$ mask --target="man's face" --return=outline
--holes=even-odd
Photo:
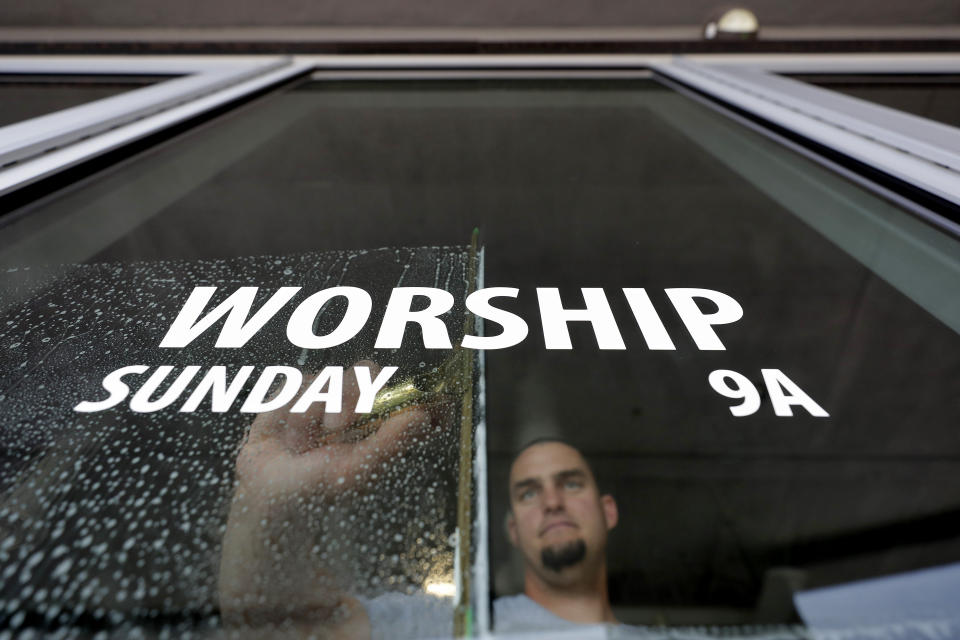
[[[589,467],[578,451],[563,443],[545,442],[528,447],[515,461],[510,474],[510,500],[512,511],[508,524],[511,541],[521,552],[530,566],[547,579],[576,571],[578,567],[596,565],[603,562],[608,530],[617,523],[617,510],[613,498],[608,495],[601,496]]]

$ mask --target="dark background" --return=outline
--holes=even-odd
[[[626,621],[686,624],[792,620],[791,591],[960,561],[960,448],[955,431],[960,419],[960,366],[957,335],[662,118],[662,109],[689,108],[689,101],[650,80],[605,81],[313,84],[266,98],[33,206],[28,222],[91,215],[88,231],[108,235],[127,219],[143,221],[81,258],[93,262],[214,258],[397,246],[463,245],[477,226],[486,252],[485,285],[519,287],[520,299],[503,304],[526,318],[531,334],[520,346],[487,354],[487,403],[492,574],[497,595],[520,589],[516,565],[502,534],[507,466],[515,448],[533,436],[561,435],[581,447],[619,503],[623,517],[611,543],[612,594]],[[558,286],[568,307],[581,306],[580,286],[604,287],[620,325],[627,351],[600,352],[588,327],[573,327],[573,351],[544,351],[534,289],[538,286]],[[761,388],[760,368],[780,368],[830,413],[830,419],[775,417],[768,399],[753,417],[732,418],[728,401],[710,390],[706,376],[717,368],[739,370]],[[663,293],[665,287],[702,287],[729,293],[745,308],[742,321],[717,329],[727,351],[698,352]],[[620,287],[646,287],[678,350],[649,352],[621,295]],[[823,180],[848,197],[859,189],[808,163],[796,189]],[[76,260],[84,239],[75,235],[42,254],[50,262],[63,250]],[[836,198],[834,216],[849,215],[847,197]],[[704,107],[696,107],[718,127],[731,125]],[[739,128],[752,142],[760,136]]]

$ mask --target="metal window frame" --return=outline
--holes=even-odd
[[[15,56],[0,58],[0,74],[113,75],[134,74],[178,76],[168,80],[26,120],[0,128],[0,196],[124,144],[285,79],[303,70],[286,56],[174,57]]]
[[[960,71],[960,55],[897,58],[890,56],[858,56],[848,60],[818,56],[806,61],[799,57],[784,59],[739,60],[723,59],[708,61],[681,58],[654,67],[663,76],[765,121],[785,129],[905,183],[912,185],[954,206],[960,206],[960,129],[924,118],[785,77],[781,73],[819,72],[871,74],[909,73],[951,73]],[[953,234],[960,232],[960,225],[942,216],[933,216],[929,220]]]
[[[104,56],[0,57],[0,73],[183,74],[178,78],[0,128],[0,168],[0,196],[68,167],[186,119],[309,71],[353,73],[406,72],[410,78],[424,71],[457,73],[496,72],[604,72],[648,69],[706,95],[789,130],[923,190],[944,201],[960,207],[960,130],[955,128],[777,75],[788,72],[923,73],[960,73],[960,54],[879,55],[785,55],[779,54],[678,56],[633,54],[528,55],[323,55],[295,56],[170,56],[156,57]],[[960,225],[937,219],[950,233],[960,233]]]

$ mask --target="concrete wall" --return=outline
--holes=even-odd
[[[275,0],[123,0],[30,0],[1,0],[0,5],[0,25],[7,27],[212,27],[289,26],[312,27],[332,26],[439,27],[654,27],[670,25],[698,25],[732,3],[721,0],[531,0]],[[960,3],[956,0],[851,0],[842,3],[834,0],[746,0],[740,4],[756,12],[763,26],[870,26],[941,25],[960,24]]]

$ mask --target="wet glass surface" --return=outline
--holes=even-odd
[[[350,367],[376,359],[398,367],[390,385],[438,371],[448,354],[411,345],[382,352],[374,349],[375,322],[341,349],[310,350],[292,345],[282,331],[292,314],[290,308],[240,349],[218,350],[209,334],[180,349],[157,349],[193,286],[215,286],[214,306],[239,287],[261,287],[254,309],[283,285],[310,290],[361,285],[382,310],[394,285],[439,287],[463,300],[468,252],[458,247],[314,253],[219,260],[110,263],[7,271],[2,290],[23,301],[3,312],[1,365],[4,404],[0,557],[5,568],[2,593],[7,628],[68,631],[81,637],[95,632],[180,634],[218,629],[222,617],[240,629],[275,624],[284,614],[257,618],[303,599],[303,590],[338,589],[369,600],[386,593],[427,593],[437,614],[452,626],[461,397],[435,393],[363,424],[357,437],[345,425],[353,420]],[[330,365],[345,368],[343,406],[338,414],[324,414],[328,404],[319,398],[299,414],[280,409],[250,414],[249,401],[269,381],[268,366],[285,366],[304,383],[279,375],[272,386],[275,395],[288,386],[301,399]],[[141,367],[124,375],[131,395],[115,407],[78,410],[79,405],[109,399],[99,382],[121,366]],[[334,299],[310,327],[316,335],[329,334],[346,310],[345,299]],[[463,322],[449,321],[454,340],[463,334]],[[303,566],[321,566],[304,585]],[[202,383],[218,377],[222,392]]]
[[[926,118],[960,128],[960,74],[915,74],[909,75],[887,74],[790,74],[791,78]]]
[[[0,74],[0,128],[18,122],[146,86],[167,79],[168,76],[88,76]]]
[[[514,451],[533,436],[560,436],[576,444],[621,507],[607,549],[612,600],[620,620],[643,625],[726,625],[726,632],[768,622],[790,635],[799,619],[792,597],[798,591],[954,562],[960,558],[955,514],[960,507],[960,453],[955,436],[960,385],[957,242],[860,188],[652,81],[636,80],[313,82],[267,98],[25,209],[0,237],[0,266],[12,269],[44,264],[185,264],[193,275],[205,265],[373,250],[379,247],[459,247],[477,226],[484,246],[484,287],[516,287],[519,293],[496,303],[526,320],[530,334],[518,345],[485,353],[489,488],[490,574],[495,597],[522,590],[523,566],[502,531],[507,509],[506,481]],[[590,323],[570,322],[571,349],[547,349],[537,287],[556,287],[565,308],[584,308],[583,287],[602,288],[625,349],[600,349]],[[743,318],[713,327],[723,349],[701,348],[667,288],[719,291],[742,307]],[[649,323],[642,332],[624,288],[644,288],[672,348],[653,348]],[[783,415],[770,396],[785,385],[774,369],[812,400]],[[357,273],[357,287],[398,287],[406,276]],[[222,447],[210,473],[229,473],[242,431],[232,431],[232,449]],[[9,314],[39,303],[20,286],[4,293]],[[298,263],[290,276],[271,275],[271,287],[310,272]],[[730,411],[749,396],[756,410],[743,416]],[[272,364],[290,364],[300,353],[277,353]],[[701,297],[697,309],[708,315],[720,306]],[[343,356],[344,366],[371,355],[362,350]],[[194,276],[171,284],[183,291],[197,283]],[[13,461],[34,454],[10,448]],[[104,358],[104,368],[121,366],[120,359]]]

